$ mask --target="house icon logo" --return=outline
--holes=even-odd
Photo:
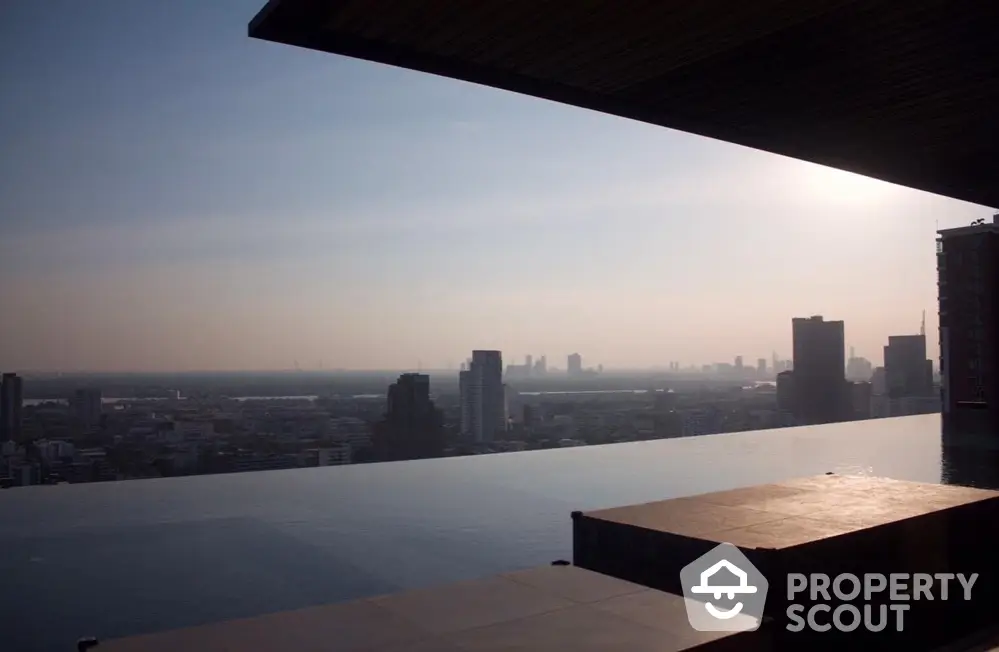
[[[751,631],[759,627],[763,616],[768,588],[767,580],[735,545],[723,543],[684,567],[680,572],[688,619],[694,630],[717,632]]]

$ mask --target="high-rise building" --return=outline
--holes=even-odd
[[[871,418],[872,414],[871,408],[872,398],[872,384],[869,382],[860,381],[848,383],[852,413],[852,418],[862,420]]]
[[[784,413],[793,414],[795,409],[794,380],[794,372],[790,371],[781,371],[776,376],[776,393],[777,407],[779,412]]]
[[[0,382],[0,442],[11,441],[22,442],[22,415],[23,393],[22,378],[14,373],[4,373]]]
[[[463,434],[469,434],[472,429],[470,392],[471,388],[470,382],[471,376],[471,371],[467,369],[462,369],[459,373],[459,393],[460,415],[460,432]]]
[[[488,442],[495,438],[497,432],[505,431],[507,427],[506,393],[502,373],[502,355],[500,351],[476,350],[473,354],[469,368],[459,379],[461,395],[461,409],[463,417],[462,433],[477,442]]]
[[[533,405],[524,405],[522,411],[522,417],[524,428],[530,428],[535,425],[536,409]]]
[[[444,442],[441,416],[430,397],[430,376],[423,374],[410,373],[399,376],[398,381],[388,387],[385,419],[376,426],[374,440],[378,459],[383,461],[413,459],[439,456],[443,453]]]
[[[509,430],[510,424],[510,409],[511,399],[516,397],[515,393],[505,382],[502,385],[503,398],[502,409],[502,415],[503,421],[501,427],[501,431],[505,431]]]
[[[871,377],[872,391],[872,395],[877,396],[887,395],[887,384],[886,371],[884,367],[877,367],[873,369]]]
[[[572,353],[567,358],[567,373],[570,375],[578,375],[582,373],[582,360],[581,355],[577,353]]]
[[[507,365],[506,370],[506,377],[511,380],[529,378],[533,375],[537,375],[534,361],[532,355],[527,355],[523,365],[511,364]]]
[[[795,419],[801,425],[837,422],[848,418],[851,411],[847,384],[845,376],[845,342],[843,321],[825,321],[821,315],[808,318],[796,318],[792,319],[793,341],[793,367],[795,394]]]
[[[945,434],[994,434],[999,432],[999,309],[999,214],[990,223],[980,220],[972,226],[943,230],[938,233],[937,254],[940,339],[940,362],[942,417]]]
[[[757,361],[757,371],[758,375],[762,376],[766,375],[767,371],[767,360],[764,358],[759,358]]]
[[[741,372],[743,369],[743,356],[736,356],[734,360],[734,367],[737,372]]]
[[[873,366],[871,362],[865,358],[856,356],[853,347],[849,347],[851,352],[846,367],[846,378],[851,381],[870,382],[873,371]]]
[[[405,424],[418,422],[435,409],[430,397],[430,375],[415,373],[401,374],[396,383],[389,386],[387,400],[386,419],[392,423]]]
[[[893,399],[907,397],[925,397],[933,394],[933,376],[932,361],[926,358],[926,335],[907,335],[903,336],[890,336],[888,345],[884,347],[884,363],[887,395]]]
[[[100,388],[82,388],[75,391],[70,402],[71,411],[75,419],[86,428],[92,428],[100,424],[102,412],[102,394]]]

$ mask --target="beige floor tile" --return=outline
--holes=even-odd
[[[612,598],[593,605],[595,609],[611,613],[620,618],[658,630],[666,634],[682,648],[691,647],[724,637],[724,634],[715,632],[700,632],[692,628],[689,623],[684,598],[653,590]]]
[[[648,590],[644,587],[612,577],[573,566],[548,566],[505,574],[504,577],[539,589],[545,592],[580,603],[590,603],[618,596]]]
[[[177,649],[187,652],[229,652],[229,650],[236,650],[238,645],[245,645],[246,641],[225,632],[220,633],[214,625],[188,628],[158,633],[101,641],[98,649],[104,652],[172,652]]]
[[[643,592],[616,597],[597,603],[594,607],[634,622],[665,631],[671,631],[677,629],[681,626],[689,628],[683,597],[648,589]]]
[[[320,652],[333,649],[339,652],[350,652],[395,644],[410,644],[428,637],[427,632],[402,618],[368,601],[354,601],[273,615],[272,624],[274,629],[293,632],[294,643],[292,647],[284,646],[277,648],[284,652],[292,649],[296,652]]]
[[[648,652],[677,652],[685,647],[661,631],[624,620],[610,613],[596,609],[589,605],[577,605],[567,609],[449,635],[447,639],[456,643],[467,652]]]
[[[412,644],[429,636],[413,624],[367,601],[354,601],[217,623],[155,634],[109,641],[101,644],[100,649],[112,652],[174,652],[181,649],[187,652],[245,652],[249,650],[256,652],[324,652],[328,650],[339,652],[353,652],[396,644]]]
[[[704,534],[768,523],[780,519],[781,515],[739,506],[731,506],[700,501],[696,496],[691,498],[680,498],[590,512],[586,516],[611,522],[657,531],[664,531],[694,537]]]
[[[572,602],[502,577],[493,577],[485,579],[458,583],[430,589],[413,591],[375,598],[370,601],[432,633],[449,633],[543,613],[571,606]]]
[[[430,639],[425,639],[415,643],[408,643],[376,648],[369,652],[467,652],[455,643],[442,638],[435,637]],[[337,652],[334,648],[331,652]]]

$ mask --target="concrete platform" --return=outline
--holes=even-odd
[[[689,626],[683,598],[578,568],[554,565],[479,580],[373,598],[104,642],[96,650],[100,652],[245,652],[362,652],[490,652],[497,651],[650,652],[764,652],[769,649],[761,632],[728,634],[696,632]]]
[[[911,649],[933,649],[988,626],[999,611],[997,561],[999,557],[999,492],[862,477],[827,475],[679,499],[573,514],[575,565],[681,596],[680,569],[723,542],[737,546],[768,581],[767,623],[777,649],[881,649],[887,645],[904,644]],[[893,600],[887,591],[865,602],[863,596],[849,603],[856,605],[908,604],[903,631],[890,627],[874,634],[864,626],[853,632],[788,632],[788,606],[799,603],[806,612],[817,604],[829,604],[834,609],[845,601],[804,594],[788,600],[788,580],[794,574],[824,573],[832,577],[840,574],[953,573],[979,573],[969,602],[951,595],[948,600]],[[955,580],[952,592],[961,592]]]

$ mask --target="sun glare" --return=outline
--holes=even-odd
[[[811,196],[821,200],[848,203],[868,203],[884,199],[898,188],[895,185],[868,177],[828,167],[816,165],[808,165],[805,169],[803,190]]]

